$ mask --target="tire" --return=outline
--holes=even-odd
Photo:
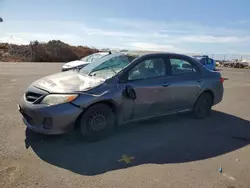
[[[195,118],[200,119],[201,119],[205,118],[210,115],[211,110],[213,102],[213,100],[212,96],[208,93],[202,93],[197,100],[194,106],[193,110],[193,114]]]
[[[97,141],[109,136],[112,132],[114,127],[115,121],[114,114],[111,108],[105,104],[97,104],[90,107],[87,110],[82,116],[80,120],[80,130],[83,137],[83,138],[89,142],[92,142]]]

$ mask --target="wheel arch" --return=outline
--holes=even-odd
[[[214,100],[215,96],[213,91],[210,89],[206,89],[202,91],[199,95],[196,100],[197,101],[200,96],[204,93],[208,93],[212,98],[213,103],[214,105]]]
[[[98,104],[105,104],[111,108],[113,112],[115,117],[115,121],[117,122],[118,118],[118,104],[114,101],[110,99],[106,99],[104,100],[103,100],[96,102],[93,103],[83,110],[79,116],[77,118],[75,122],[75,128],[79,128],[80,126],[80,120],[84,113],[91,107]]]

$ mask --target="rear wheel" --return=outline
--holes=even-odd
[[[111,108],[105,104],[98,104],[91,106],[83,115],[80,120],[80,128],[82,136],[88,141],[92,142],[95,141],[102,139],[108,136],[112,131],[114,127],[114,114]]]
[[[210,115],[211,110],[213,102],[212,96],[208,93],[204,93],[200,95],[195,104],[193,110],[193,114],[195,118],[202,119]]]

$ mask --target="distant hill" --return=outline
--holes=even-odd
[[[72,46],[63,42],[59,40],[52,40],[46,43],[41,43],[37,41],[32,42],[28,45],[20,45],[4,43],[0,43],[0,61],[15,62],[66,62],[82,58],[83,57],[93,53],[98,52],[98,50],[93,48],[90,48],[86,46]]]

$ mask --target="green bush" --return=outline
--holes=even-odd
[[[0,44],[0,51],[2,47],[3,48],[8,51],[8,57],[0,57],[0,61],[16,61],[37,62],[66,62],[79,59],[90,54],[98,52],[98,50],[84,46],[72,46],[68,44],[64,43],[59,40],[52,40],[47,43],[41,43],[37,41],[33,41],[28,45],[3,44]]]

